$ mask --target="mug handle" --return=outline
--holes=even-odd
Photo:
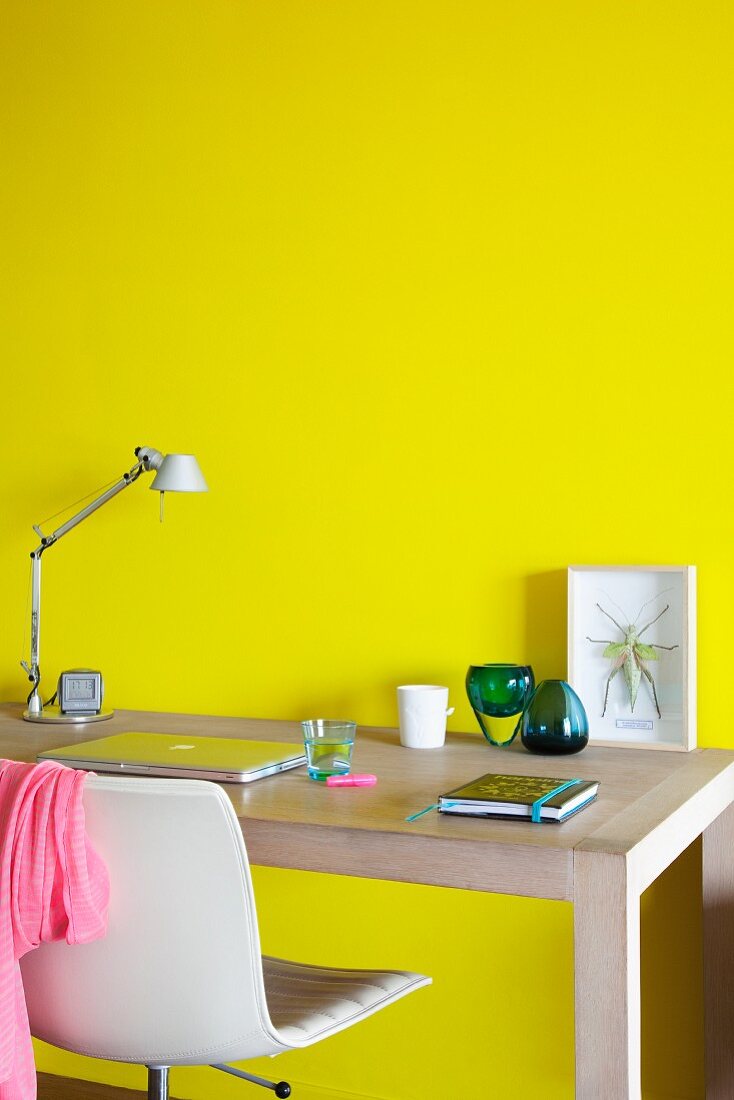
[[[454,707],[451,707],[447,709],[446,714],[447,717],[452,715],[453,714],[455,709]]]

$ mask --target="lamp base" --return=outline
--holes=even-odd
[[[111,718],[114,714],[114,710],[102,710],[96,713],[85,714],[79,713],[62,713],[57,705],[45,706],[41,714],[30,714],[28,710],[23,711],[23,719],[30,722],[64,724],[83,724],[102,721]]]

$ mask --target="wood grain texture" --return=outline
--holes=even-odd
[[[703,833],[703,903],[706,1100],[730,1100],[734,1093],[734,908],[734,806],[730,805]]]
[[[575,959],[576,1100],[641,1100],[640,916],[639,893],[629,879],[626,856],[578,851],[575,855],[574,943]]]
[[[53,1074],[39,1073],[37,1077],[38,1085],[38,1100],[142,1100],[148,1094],[141,1091],[126,1089],[93,1082],[57,1076]]]
[[[532,755],[517,744],[506,750],[490,748],[479,733],[449,733],[444,749],[420,751],[401,747],[395,730],[360,727],[356,738],[354,769],[375,772],[379,778],[376,788],[333,790],[308,779],[303,769],[244,785],[225,785],[242,826],[251,860],[260,864],[565,900],[573,897],[573,850],[590,842],[589,850],[624,850],[639,843],[641,830],[659,824],[671,810],[734,760],[734,753],[697,750],[690,754],[655,753],[623,748],[587,748],[581,756],[549,758]],[[601,780],[599,800],[562,826],[537,826],[525,821],[480,820],[443,816],[432,812],[410,823],[405,818],[436,801],[438,795],[489,771],[566,779],[580,776]],[[130,730],[299,742],[301,734],[298,722],[124,711],[100,727],[57,728],[22,722],[20,705],[0,706],[0,753],[18,759],[32,759],[43,749]],[[662,817],[655,810],[660,791],[667,799]]]
[[[540,855],[537,849],[508,844],[465,842],[455,837],[413,836],[384,832],[378,849],[374,834],[351,830],[336,830],[332,826],[304,825],[295,833],[288,824],[244,819],[241,826],[253,861],[262,865],[475,890],[568,901],[572,900],[573,852],[546,848]]]
[[[687,847],[697,838],[734,799],[734,754],[727,751],[707,750],[689,755],[687,766],[671,775],[667,779],[602,826],[578,845],[578,850],[628,854],[640,893]]]

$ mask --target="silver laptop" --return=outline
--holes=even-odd
[[[208,779],[223,782],[246,783],[296,767],[307,763],[302,746],[276,742],[138,732],[128,732],[48,750],[38,754],[37,760],[55,760],[71,767],[107,774],[123,774]]]

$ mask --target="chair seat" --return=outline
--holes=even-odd
[[[332,969],[300,964],[263,955],[262,960],[267,1004],[272,1023],[284,1043],[291,1047],[303,1047],[337,1032],[368,1016],[416,989],[429,984],[431,980],[424,975],[401,971],[354,970]]]

